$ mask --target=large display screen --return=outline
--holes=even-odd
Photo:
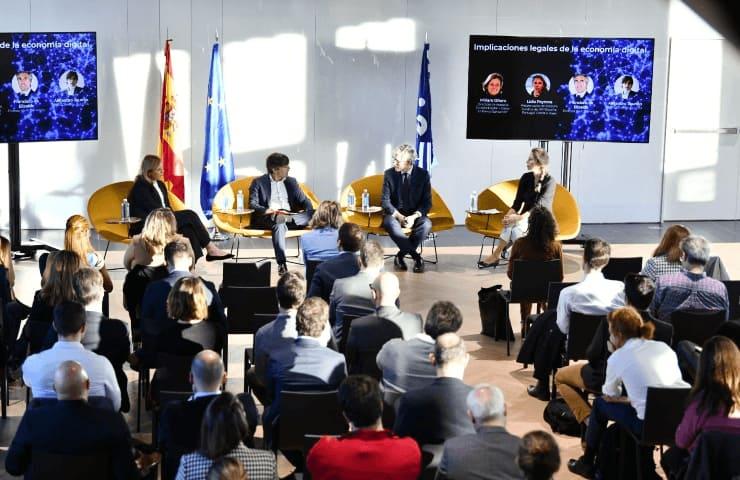
[[[93,140],[98,138],[97,82],[96,35],[93,31],[72,33],[0,33],[0,143],[69,140]]]
[[[653,70],[654,40],[643,38],[569,38],[488,36],[470,35],[468,83],[467,139],[525,139],[648,143],[649,137]]]

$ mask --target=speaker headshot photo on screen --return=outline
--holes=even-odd
[[[525,88],[528,94],[532,98],[545,98],[549,96],[550,86],[550,79],[546,75],[539,73],[535,73],[528,77],[525,83]]]
[[[20,97],[28,97],[35,93],[38,88],[38,79],[34,73],[27,71],[19,71],[12,77],[11,86],[14,92]]]
[[[638,80],[634,77],[630,75],[620,75],[614,83],[614,92],[623,99],[630,99],[636,97],[640,89]]]
[[[573,95],[574,99],[584,99],[593,92],[594,86],[593,80],[588,76],[584,74],[578,73],[569,80],[568,86],[569,92]]]
[[[503,95],[503,76],[498,73],[490,73],[482,83],[482,89],[486,97],[499,98]]]
[[[82,93],[85,85],[84,77],[78,72],[73,70],[67,70],[58,78],[58,84],[61,91],[68,96],[74,96]]]

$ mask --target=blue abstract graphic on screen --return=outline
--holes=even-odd
[[[98,136],[96,34],[91,32],[73,33],[16,33],[0,34],[0,142],[22,142],[68,140],[93,140]]]

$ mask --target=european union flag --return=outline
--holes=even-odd
[[[428,54],[430,46],[429,43],[425,43],[422,57],[416,118],[416,149],[418,156],[417,165],[426,170],[430,170],[436,163],[433,150],[432,129],[432,105],[431,101],[429,65]]]
[[[200,198],[202,210],[208,219],[212,217],[212,202],[219,189],[235,179],[233,160],[231,150],[223,81],[222,68],[219,50],[219,43],[213,45],[205,120],[205,148],[201,178]]]

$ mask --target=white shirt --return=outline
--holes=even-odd
[[[622,281],[607,280],[600,271],[590,271],[584,278],[582,282],[563,289],[560,294],[557,309],[557,324],[562,333],[567,335],[569,331],[570,315],[573,312],[589,315],[603,315],[614,309],[624,306],[624,285]]]
[[[58,340],[52,348],[30,356],[26,359],[22,367],[24,383],[31,387],[34,397],[41,398],[56,398],[56,393],[53,388],[55,371],[61,362],[71,360],[79,362],[87,373],[90,381],[89,395],[109,398],[117,412],[121,405],[121,395],[113,367],[107,358],[85,349],[82,343]]]
[[[153,185],[155,190],[159,196],[161,201],[162,207],[164,208],[166,204],[165,203],[164,195],[159,186],[157,181],[155,181],[151,184]]]
[[[284,179],[280,181],[274,181],[270,175],[271,189],[271,194],[269,204],[269,209],[276,210],[283,210],[290,211],[290,207],[287,190],[284,183]]]
[[[647,387],[690,387],[687,383],[683,381],[675,352],[663,342],[648,340],[641,338],[632,338],[608,357],[605,382],[602,388],[602,394],[612,396],[620,396],[622,392],[622,384],[626,388],[631,405],[636,409],[638,419],[644,419],[647,394]]]
[[[214,392],[195,392],[189,397],[188,401],[192,401],[202,397],[213,396],[220,395],[222,392],[218,390]]]

